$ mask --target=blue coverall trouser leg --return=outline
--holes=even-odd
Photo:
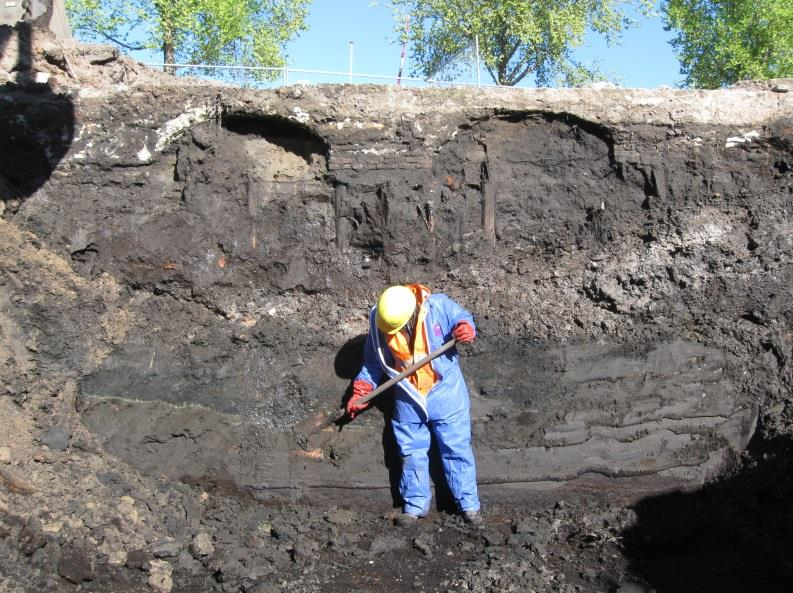
[[[447,483],[460,511],[472,511],[480,508],[476,484],[476,470],[471,442],[470,419],[467,409],[455,414],[448,418],[427,422],[403,422],[392,420],[393,429],[403,462],[399,490],[404,503],[403,512],[424,516],[429,510],[431,501],[428,452],[431,444],[431,429],[437,439],[444,473]]]

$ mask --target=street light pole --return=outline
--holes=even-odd
[[[350,84],[353,82],[353,61],[354,45],[354,41],[349,41],[349,61],[348,80]]]
[[[477,87],[481,86],[480,65],[479,40],[478,34],[475,37],[475,45],[476,67],[476,71]]]
[[[400,59],[400,64],[397,79],[396,86],[400,87],[401,83],[401,79],[406,56],[406,47],[410,30],[409,14],[405,19],[405,35],[402,47]]]

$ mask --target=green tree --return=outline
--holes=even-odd
[[[685,85],[704,88],[718,88],[744,79],[762,79],[793,76],[793,0],[669,0],[663,4],[664,18],[667,30],[676,31],[676,36],[671,42],[678,54]]]
[[[288,41],[307,28],[305,20],[311,0],[66,0],[67,11],[73,30],[85,39],[108,41],[128,50],[154,49],[162,51],[164,64],[179,62],[247,65],[252,66],[280,66],[284,64],[283,50]]]
[[[515,85],[531,74],[539,85],[560,84],[575,85],[601,77],[595,68],[584,66],[573,58],[573,50],[582,44],[588,29],[603,35],[609,43],[617,42],[621,31],[633,23],[623,8],[635,3],[643,12],[649,11],[653,0],[638,0],[632,3],[610,0],[391,0],[398,26],[409,16],[409,36],[414,73],[429,77],[448,69],[462,52],[469,51],[478,36],[480,59],[494,81],[502,85]]]

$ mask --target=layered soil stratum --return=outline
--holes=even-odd
[[[417,89],[343,85],[253,90],[158,74],[103,47],[61,42],[23,28],[0,27],[0,481],[0,591],[180,592],[449,591],[622,592],[788,591],[793,571],[791,436],[793,429],[793,80],[748,83],[720,91],[619,89]],[[472,403],[473,433],[485,522],[480,528],[464,525],[450,507],[442,476],[434,471],[437,507],[415,527],[396,527],[398,458],[389,428],[389,397],[355,421],[306,439],[293,428],[312,413],[341,406],[360,365],[369,308],[385,285],[417,281],[452,297],[475,314],[479,338],[460,352]]]

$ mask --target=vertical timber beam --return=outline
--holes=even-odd
[[[334,201],[333,201],[335,225],[336,245],[337,249],[341,251],[345,250],[347,246],[346,226],[343,222],[342,214],[342,209],[347,197],[347,186],[341,183],[337,183],[334,188]]]
[[[482,196],[482,226],[485,238],[489,245],[495,248],[495,241],[496,237],[495,228],[495,206],[496,184],[490,176],[487,162],[482,162],[480,169],[480,181]]]

